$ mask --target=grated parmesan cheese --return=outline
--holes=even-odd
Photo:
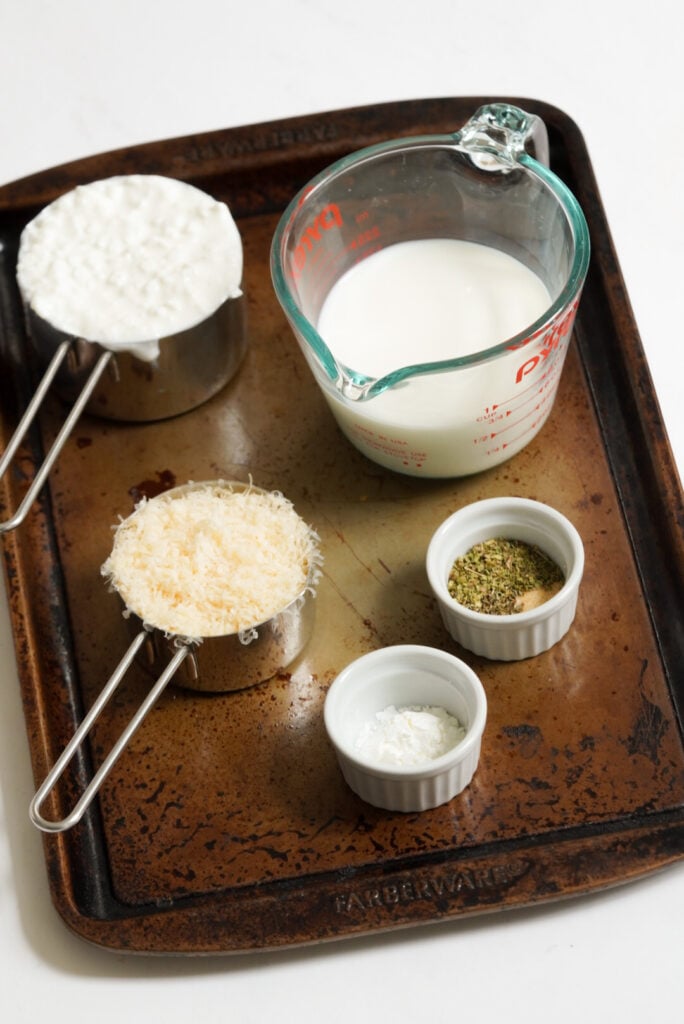
[[[217,482],[159,495],[139,503],[134,512],[117,526],[111,554],[100,570],[124,601],[128,612],[133,612],[150,626],[181,637],[198,638],[241,633],[271,618],[317,581],[320,558],[317,546],[318,538],[282,494],[250,487],[236,491],[228,484]]]
[[[22,231],[17,262],[17,280],[24,302],[56,329],[112,349],[133,351],[140,359],[153,360],[158,356],[159,339],[189,329],[209,317],[225,300],[240,295],[243,255],[241,237],[228,207],[192,185],[159,175],[119,175],[77,187],[46,206]]]

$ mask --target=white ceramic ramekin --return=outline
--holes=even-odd
[[[578,531],[560,512],[540,502],[518,497],[503,497],[483,500],[463,507],[442,523],[433,536],[428,548],[426,562],[427,574],[446,629],[461,646],[474,653],[495,660],[519,660],[535,656],[557,643],[568,631],[575,616],[579,588],[584,566],[584,550]],[[495,537],[520,540],[537,546],[559,565],[565,576],[565,582],[559,591],[541,606],[520,613],[500,615],[477,612],[457,603],[448,591],[448,578],[455,558],[465,555],[473,545]]]
[[[426,810],[449,801],[470,783],[478,763],[487,710],[486,694],[478,677],[464,662],[447,652],[418,645],[398,645],[375,650],[354,661],[339,674],[329,688],[324,707],[325,726],[346,782],[357,795],[374,806],[405,812]],[[372,763],[359,750],[358,741],[364,727],[377,713],[392,705],[398,708],[417,705],[442,707],[466,728],[465,738],[445,754],[415,766]]]

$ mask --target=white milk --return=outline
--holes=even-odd
[[[342,364],[376,378],[400,367],[415,363],[449,359],[483,350],[519,333],[541,316],[550,304],[549,293],[541,280],[518,260],[494,248],[460,240],[436,238],[398,243],[381,250],[356,265],[338,281],[325,300],[317,328],[335,356]]]
[[[347,271],[333,287],[321,310],[317,330],[337,359],[348,368],[377,378],[406,365],[451,359],[487,349],[523,331],[547,311],[552,301],[543,282],[518,260],[498,250],[474,243],[449,239],[428,239],[398,243],[371,255]],[[548,339],[541,338],[477,367],[415,377],[367,401],[354,403],[326,391],[332,411],[348,438],[372,460],[406,473],[431,476],[456,476],[475,472],[508,458],[530,441],[550,411],[567,345],[556,342],[551,353],[543,350]]]

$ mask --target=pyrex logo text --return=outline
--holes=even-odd
[[[331,203],[322,209],[310,224],[306,226],[295,249],[293,256],[293,272],[296,276],[301,273],[309,256],[314,249],[322,240],[321,232],[330,230],[332,228],[342,226],[342,216],[337,204]]]
[[[528,359],[520,366],[516,374],[516,383],[520,383],[524,377],[533,372],[539,363],[545,361],[550,354],[558,348],[562,340],[571,331],[578,303],[576,300],[564,316],[555,324],[544,337],[542,347],[539,352]]]

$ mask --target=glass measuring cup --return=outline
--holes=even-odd
[[[573,194],[547,166],[548,148],[546,129],[541,119],[505,103],[482,106],[459,132],[394,140],[354,152],[318,174],[294,197],[277,226],[271,249],[271,270],[275,292],[313,373],[343,433],[360,451],[377,463],[406,474],[433,477],[455,477],[483,470],[511,458],[535,437],[551,412],[589,262],[589,237],[585,218]],[[399,243],[433,239],[456,240],[492,249],[532,272],[549,293],[538,316],[512,333],[470,350],[458,333],[458,299],[444,309],[444,321],[454,321],[453,349],[442,358],[421,358],[427,347],[420,328],[410,343],[410,356],[378,372],[344,362],[319,327],[320,314],[334,286],[362,261]],[[373,366],[373,337],[369,338],[364,363]]]

